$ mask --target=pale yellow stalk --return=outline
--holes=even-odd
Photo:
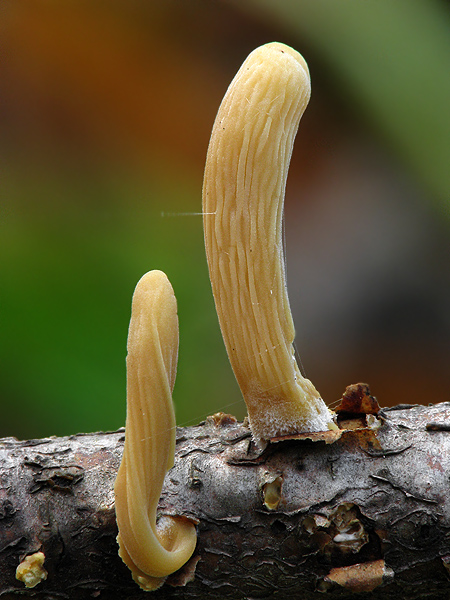
[[[286,287],[282,234],[282,223],[285,186],[294,140],[300,120],[310,97],[310,80],[307,64],[298,52],[280,43],[270,43],[256,49],[247,58],[227,90],[216,117],[208,150],[204,179],[203,202],[205,244],[213,293],[221,329],[230,361],[247,406],[251,428],[256,441],[264,441],[277,436],[335,428],[331,414],[312,383],[302,376],[295,360],[293,344],[295,333]]]
[[[173,290],[165,274],[160,271],[151,271],[141,278],[134,292],[128,338],[127,375],[127,410],[124,452],[115,485],[115,502],[118,527],[119,554],[130,569],[136,582],[145,590],[158,589],[167,576],[177,570],[192,556],[196,543],[196,528],[189,520],[173,517],[165,517],[156,522],[156,510],[167,470],[173,467],[176,431],[172,394],[176,374],[178,350],[178,329],[177,306]]]

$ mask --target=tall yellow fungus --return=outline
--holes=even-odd
[[[300,120],[310,97],[310,79],[307,64],[298,52],[281,43],[269,43],[258,48],[249,55],[231,83],[220,106],[213,128],[208,150],[204,177],[203,202],[205,244],[213,293],[222,333],[231,364],[247,406],[252,433],[259,443],[275,437],[302,432],[323,431],[335,427],[330,412],[312,383],[302,376],[295,359],[293,344],[295,333],[287,292],[282,234],[282,224],[285,186],[294,140]]]

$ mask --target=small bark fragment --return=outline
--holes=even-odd
[[[364,383],[359,383],[348,386],[345,391],[340,403],[335,410],[336,413],[363,414],[369,414],[376,415],[380,412],[380,408],[377,399],[370,394],[369,386]]]
[[[325,579],[325,582],[334,582],[354,593],[363,592],[370,592],[383,583],[383,578],[385,574],[385,564],[383,559],[366,563],[353,565],[347,567],[333,568]]]

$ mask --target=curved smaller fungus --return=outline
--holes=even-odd
[[[295,332],[287,293],[282,228],[284,195],[288,170],[296,131],[310,96],[310,79],[307,64],[300,54],[286,45],[274,42],[255,49],[246,59],[228,88],[219,109],[212,131],[204,172],[203,204],[205,243],[212,288],[220,325],[230,362],[248,409],[250,426],[255,440],[262,443],[276,437],[306,432],[318,432],[336,428],[329,410],[312,383],[302,375],[296,362],[293,343]]]
[[[128,339],[127,372],[127,410],[124,453],[115,484],[115,503],[118,528],[119,555],[132,572],[133,578],[145,591],[155,590],[163,584],[167,576],[182,567],[192,555],[196,545],[196,527],[187,518],[164,516],[157,521],[157,507],[166,473],[174,464],[176,429],[172,392],[175,381],[178,352],[178,328],[177,305],[172,287],[165,274],[160,271],[151,271],[142,277],[136,287],[133,297]]]

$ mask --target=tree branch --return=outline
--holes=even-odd
[[[258,598],[295,599],[340,598],[377,598],[440,599],[449,595],[450,541],[450,402],[433,406],[402,406],[373,415],[340,413],[341,430],[338,439],[315,440],[316,433],[275,442],[260,452],[252,442],[249,429],[228,415],[215,415],[196,427],[177,429],[176,465],[167,475],[159,508],[161,514],[184,515],[198,522],[198,544],[194,557],[159,590],[150,594],[139,589],[117,554],[113,485],[123,450],[124,431],[25,441],[8,438],[0,440],[0,598],[35,597],[50,599],[135,599],[198,598],[231,599]],[[24,557],[40,551],[46,556],[43,567],[49,576],[33,588],[27,588],[14,575]]]

